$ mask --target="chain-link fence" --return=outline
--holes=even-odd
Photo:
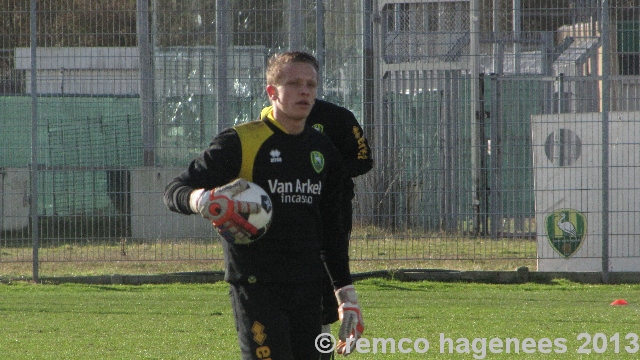
[[[263,70],[270,54],[290,49],[314,52],[322,66],[319,96],[353,110],[363,127],[374,152],[375,170],[357,179],[351,254],[355,270],[403,267],[474,269],[505,269],[524,264],[541,270],[634,271],[640,264],[637,170],[640,62],[640,5],[637,0],[432,0],[386,1],[284,0],[262,1],[190,0],[45,1],[15,0],[1,2],[0,61],[0,218],[0,268],[8,274],[40,274],[212,270],[223,256],[213,229],[202,219],[171,214],[162,203],[163,188],[223,128],[257,118],[266,101]]]

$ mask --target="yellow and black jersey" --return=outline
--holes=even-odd
[[[340,204],[346,175],[339,152],[327,137],[308,127],[299,135],[288,134],[267,114],[262,119],[227,129],[214,138],[209,147],[190,164],[188,168],[168,185],[165,194],[165,203],[173,211],[191,215],[188,198],[191,191],[198,188],[212,189],[241,177],[260,185],[270,196],[273,204],[273,216],[271,226],[264,237],[249,245],[239,245],[223,242],[226,270],[226,280],[230,282],[270,282],[293,283],[321,279],[324,271],[320,254],[325,253],[336,286],[341,287],[351,283],[346,245],[339,243],[341,217]]]
[[[345,167],[350,177],[356,177],[364,174],[371,170],[373,166],[373,161],[369,144],[362,127],[358,122],[353,113],[346,108],[340,106],[320,99],[316,99],[315,103],[306,121],[306,125],[311,127],[323,133],[328,136],[339,151],[342,156]]]
[[[341,155],[348,175],[345,192],[346,200],[350,202],[354,195],[353,190],[354,185],[352,178],[362,175],[370,171],[373,167],[373,160],[369,144],[362,127],[357,120],[354,114],[348,109],[324,100],[316,99],[313,107],[309,115],[306,120],[306,125],[328,136]],[[272,107],[267,107],[262,112],[262,118],[271,111]]]

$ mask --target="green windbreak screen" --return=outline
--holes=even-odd
[[[40,214],[74,214],[101,211],[110,207],[113,202],[109,197],[109,189],[118,188],[117,184],[122,184],[122,169],[142,165],[142,142],[138,98],[94,97],[39,97],[38,102],[38,165],[45,170],[39,174]],[[31,164],[31,98],[27,96],[1,96],[2,118],[0,124],[0,168],[25,168]]]

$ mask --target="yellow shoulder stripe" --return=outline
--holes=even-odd
[[[273,113],[273,106],[269,106],[264,108],[261,112],[260,119],[264,119],[265,118],[285,133],[288,133],[288,131],[274,118]]]
[[[249,181],[253,181],[253,174],[254,162],[258,151],[265,140],[273,134],[273,132],[263,121],[255,121],[247,123],[241,124],[235,127],[235,129],[240,139],[242,154],[242,162],[239,177],[243,178]]]

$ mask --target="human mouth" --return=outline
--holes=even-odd
[[[299,106],[307,108],[307,107],[311,107],[311,103],[307,101],[298,101],[300,102],[295,103]]]

